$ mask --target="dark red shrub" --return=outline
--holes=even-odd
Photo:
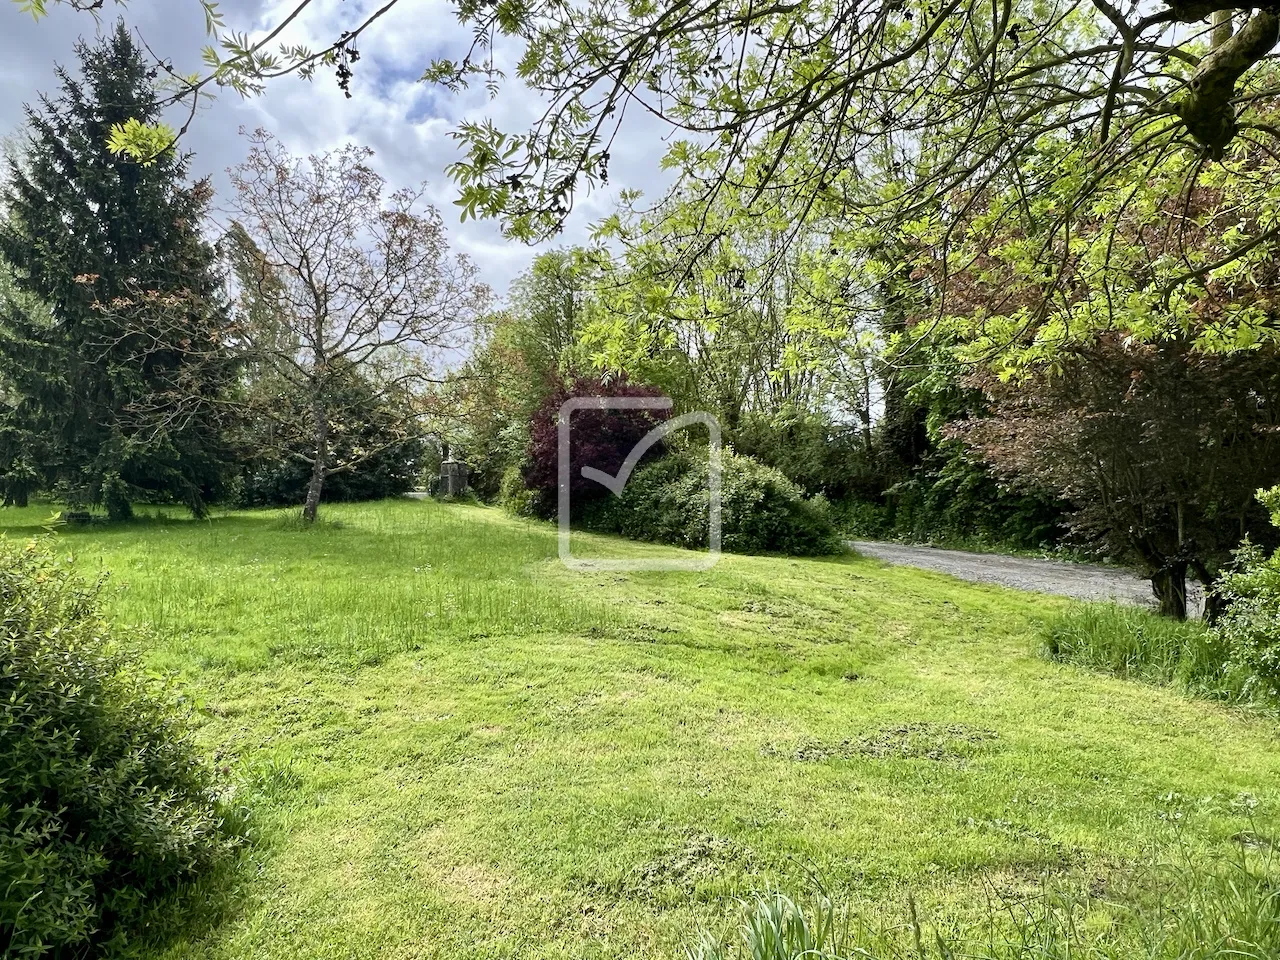
[[[575,514],[586,504],[611,495],[609,490],[594,480],[582,476],[582,468],[588,466],[615,475],[636,444],[651,430],[670,417],[670,410],[621,409],[583,409],[573,412],[570,423],[570,483],[571,501]],[[593,398],[660,398],[665,395],[655,388],[629,383],[624,376],[612,377],[580,376],[553,391],[536,410],[530,422],[529,462],[524,474],[525,485],[536,494],[535,511],[545,516],[555,515],[558,503],[559,459],[558,415],[563,404],[574,397]],[[661,456],[665,448],[660,442],[650,449],[642,462],[649,462]]]

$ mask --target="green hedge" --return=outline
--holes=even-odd
[[[108,624],[97,614],[99,585],[82,583],[44,540],[21,544],[0,539],[0,934],[0,953],[7,957],[99,956],[121,946],[153,917],[157,904],[228,855],[241,839],[231,827],[212,772],[191,739],[182,715],[156,688],[137,663],[112,641]]]
[[[805,498],[800,488],[775,469],[725,450],[722,460],[722,548],[727,552],[748,553],[778,552],[796,555],[823,555],[840,553],[843,549],[824,497]],[[703,549],[708,545],[709,517],[708,463],[705,454],[676,454],[637,469],[620,496],[605,502],[586,519],[590,526],[639,540],[671,544],[692,549]]]

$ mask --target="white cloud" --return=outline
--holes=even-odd
[[[193,174],[211,174],[220,194],[228,189],[224,170],[244,158],[244,145],[237,132],[240,127],[266,126],[296,153],[319,152],[353,141],[375,149],[375,166],[394,188],[428,181],[430,200],[443,212],[455,248],[474,258],[487,282],[501,295],[515,275],[526,267],[538,250],[505,240],[493,222],[459,222],[453,200],[456,195],[444,169],[460,156],[449,134],[460,119],[491,116],[504,128],[519,128],[541,111],[537,97],[510,78],[498,98],[490,101],[483,90],[473,89],[456,97],[416,82],[431,57],[462,55],[469,41],[469,30],[458,23],[452,6],[444,0],[405,0],[362,36],[351,100],[344,97],[331,73],[319,71],[311,82],[289,77],[273,81],[264,96],[247,101],[225,92],[195,119],[185,143],[194,153]],[[73,43],[78,34],[92,35],[97,28],[92,17],[55,5],[48,18],[36,24],[9,0],[0,0],[0,80],[8,95],[0,105],[0,132],[11,130],[22,121],[21,104],[35,102],[40,92],[55,92],[54,61],[74,67]],[[583,195],[556,246],[586,241],[589,223],[611,210],[618,190],[628,186],[656,196],[667,180],[658,172],[658,139],[663,133],[652,120],[626,128],[613,148],[609,189]],[[205,43],[202,14],[194,0],[133,0],[126,17],[159,55],[172,58],[176,70],[198,70],[200,49]],[[316,0],[280,39],[321,48],[356,23],[372,0]],[[232,30],[257,31],[271,28],[293,3],[282,0],[226,0],[220,5]],[[510,59],[515,53],[506,48],[498,53]],[[105,15],[101,27],[108,28],[113,20]]]

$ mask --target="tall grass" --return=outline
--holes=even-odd
[[[394,654],[436,643],[508,635],[563,634],[607,628],[620,620],[618,613],[586,592],[566,590],[556,556],[555,529],[436,502],[390,501],[384,503],[327,505],[319,523],[303,528],[292,510],[244,511],[204,522],[139,519],[128,526],[64,534],[64,542],[85,562],[111,568],[110,594],[116,615],[123,621],[148,624],[169,640],[157,655],[162,666],[196,663],[253,670],[268,662],[332,660],[367,666]]]
[[[703,932],[699,941],[686,952],[686,960],[1006,960],[1273,960],[1280,955],[1280,893],[1273,855],[1252,853],[1241,845],[1239,858],[1207,869],[1190,863],[1138,869],[1116,897],[1106,898],[1064,886],[1048,887],[1035,898],[990,904],[987,917],[967,929],[929,927],[910,900],[898,924],[871,924],[838,907],[819,882],[803,900],[773,890],[742,902],[740,919],[726,935]]]
[[[1137,607],[1106,603],[1071,605],[1046,625],[1041,634],[1043,655],[1055,661],[1068,662],[1147,682],[1179,685],[1199,695],[1236,701],[1245,698],[1244,678],[1231,663],[1229,645],[1199,622],[1172,620]]]

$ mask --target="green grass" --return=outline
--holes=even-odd
[[[1232,701],[1248,700],[1248,673],[1232,661],[1227,643],[1200,621],[1178,621],[1132,606],[1109,603],[1083,603],[1070,606],[1048,622],[1042,633],[1044,652],[1050,658],[1107,671],[1118,676],[1150,682],[1178,685],[1192,693]]]
[[[281,512],[238,513],[203,522],[163,518],[57,534],[84,571],[110,570],[112,611],[121,621],[151,625],[148,654],[156,668],[180,671],[201,716],[201,736],[250,804],[260,840],[243,872],[236,910],[215,926],[183,931],[148,956],[227,958],[677,957],[699,929],[733,916],[735,898],[768,886],[797,890],[812,870],[856,913],[900,915],[909,894],[930,924],[981,918],[992,897],[1039,891],[1047,879],[1105,887],[1177,846],[1205,862],[1228,855],[1242,831],[1267,831],[1242,811],[1250,794],[1264,818],[1276,807],[1280,770],[1274,724],[1258,715],[1038,657],[1035,638],[1063,603],[850,557],[822,560],[727,556],[709,573],[576,574],[557,564],[554,530],[485,508],[411,501],[324,509],[326,521],[306,531]],[[576,549],[650,556],[673,550],[583,535]],[[38,533],[48,507],[0,513],[11,535]]]
[[[800,900],[773,889],[742,900],[738,922],[720,933],[707,932],[687,953],[687,960],[1020,960],[1272,960],[1280,954],[1280,895],[1271,852],[1251,853],[1245,845],[1234,862],[1213,864],[1168,864],[1158,870],[1135,870],[1127,878],[1131,889],[1101,891],[1049,882],[1041,893],[1015,902],[992,903],[989,917],[958,930],[926,924],[910,899],[900,924],[880,915],[872,921],[854,915],[834,901],[819,880]]]

